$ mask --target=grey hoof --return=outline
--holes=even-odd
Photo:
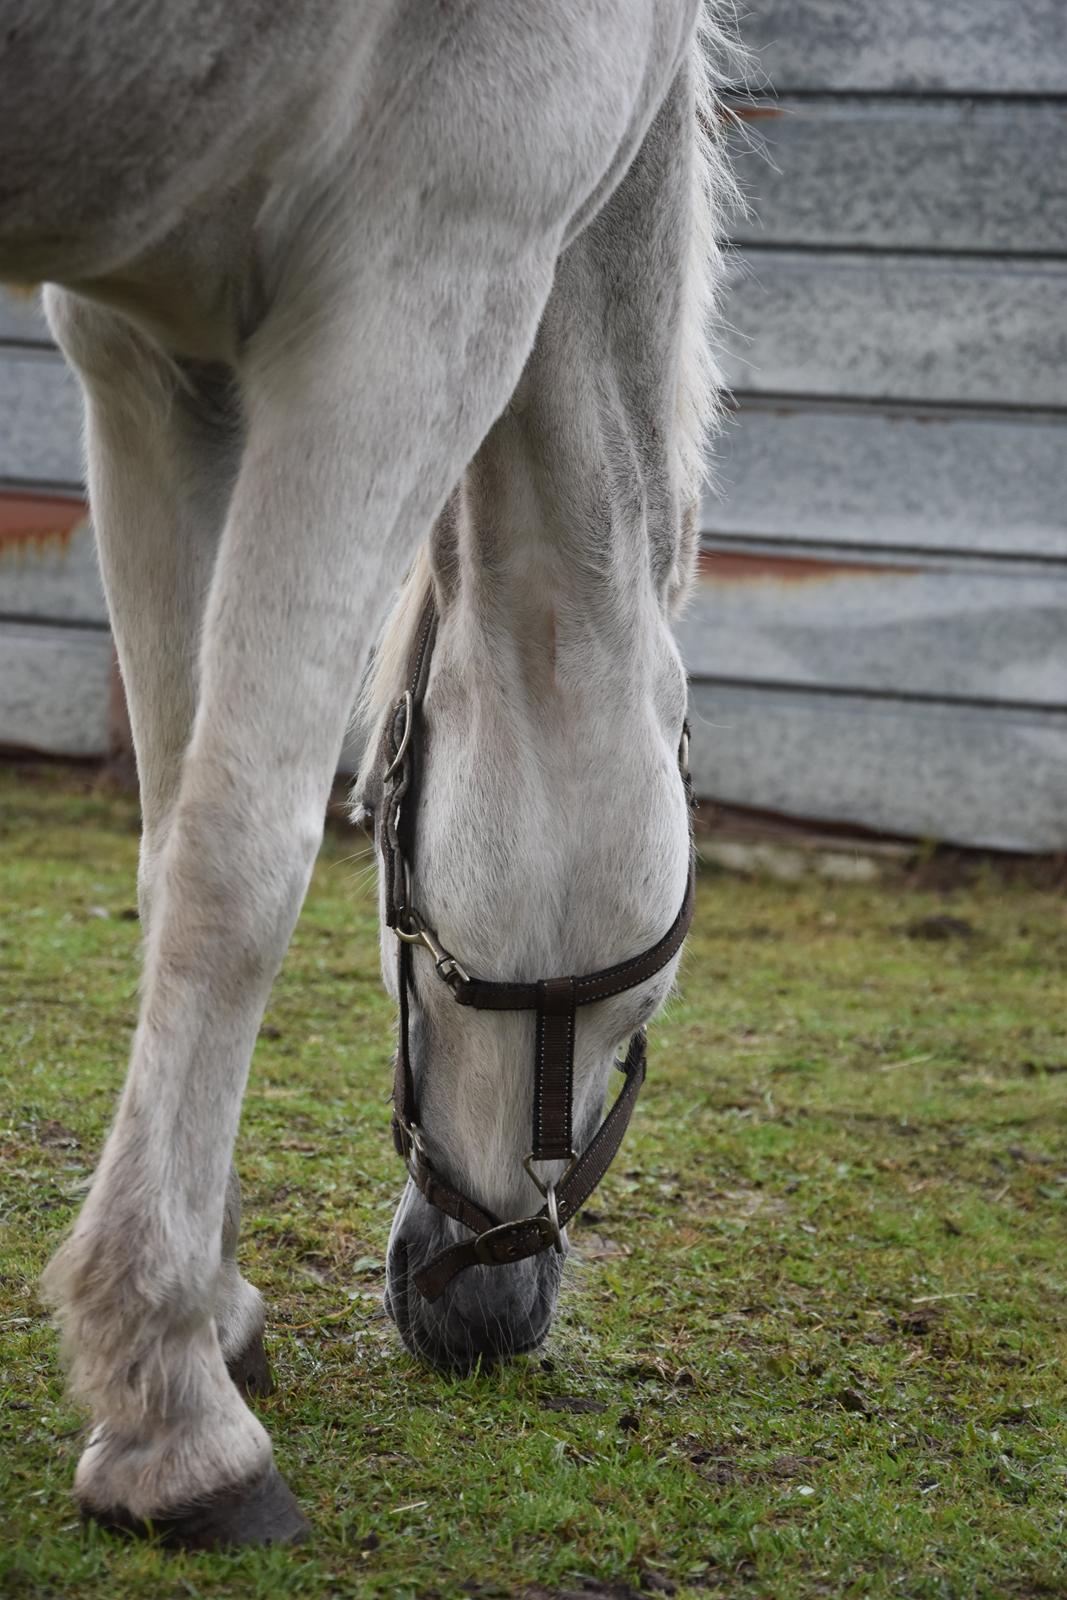
[[[83,1506],[83,1519],[94,1521],[107,1530],[130,1537],[155,1538],[168,1547],[192,1550],[216,1550],[243,1546],[294,1543],[308,1538],[311,1528],[284,1479],[272,1463],[260,1476],[246,1483],[215,1494],[198,1503],[149,1519],[137,1518],[121,1507],[104,1510]]]
[[[261,1332],[252,1337],[242,1350],[227,1362],[227,1370],[235,1385],[249,1398],[264,1397],[273,1393],[276,1387]]]

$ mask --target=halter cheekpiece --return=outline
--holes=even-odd
[[[624,1059],[616,1063],[624,1075],[624,1086],[584,1152],[575,1152],[572,1129],[573,1056],[577,1008],[634,988],[663,968],[680,949],[692,921],[696,865],[692,852],[684,899],[673,924],[657,942],[635,957],[592,973],[522,982],[491,981],[471,974],[447,951],[416,908],[413,897],[412,868],[419,781],[420,719],[437,625],[436,605],[431,595],[421,617],[409,663],[406,687],[385,725],[379,759],[381,798],[377,824],[384,879],[386,921],[398,939],[399,1034],[395,1065],[392,1126],[394,1143],[417,1187],[432,1205],[467,1228],[473,1237],[439,1252],[414,1275],[414,1283],[426,1300],[436,1300],[456,1275],[472,1265],[503,1266],[551,1249],[562,1252],[562,1230],[592,1194],[619,1149],[647,1070],[645,1028],[633,1033]],[[531,1010],[537,1015],[531,1148],[523,1164],[545,1201],[539,1212],[526,1218],[502,1222],[442,1178],[429,1161],[420,1128],[409,1044],[409,1012],[415,947],[421,946],[430,954],[437,978],[447,986],[457,1004],[490,1010]],[[693,803],[688,766],[688,726],[684,726],[679,749],[680,774],[689,803]],[[541,1178],[537,1167],[559,1160],[568,1163],[562,1177],[553,1184]]]

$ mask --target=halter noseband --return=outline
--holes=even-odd
[[[624,1059],[616,1063],[624,1074],[624,1087],[583,1153],[573,1149],[572,1116],[573,1064],[576,1009],[633,988],[660,971],[680,949],[692,920],[696,863],[692,851],[684,899],[674,922],[660,940],[635,957],[589,974],[519,982],[490,981],[470,974],[443,946],[413,904],[411,871],[419,778],[417,734],[437,625],[436,607],[431,595],[423,612],[410,660],[407,685],[384,729],[379,759],[382,790],[378,829],[385,889],[386,921],[398,938],[399,1035],[395,1066],[392,1127],[394,1143],[414,1182],[430,1204],[468,1229],[474,1237],[438,1252],[413,1278],[423,1298],[434,1302],[457,1274],[476,1264],[494,1266],[516,1262],[551,1248],[562,1253],[562,1230],[590,1197],[619,1149],[647,1070],[645,1028],[633,1033]],[[504,1223],[443,1179],[429,1162],[420,1130],[409,1043],[409,1012],[414,948],[421,944],[431,955],[436,973],[458,1004],[489,1010],[532,1010],[537,1017],[532,1148],[523,1165],[545,1201],[539,1213]],[[679,746],[679,766],[688,801],[692,804],[686,725]],[[535,1169],[544,1162],[569,1163],[557,1183],[544,1182]]]

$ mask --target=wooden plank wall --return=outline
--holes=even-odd
[[[4,292],[0,294],[0,746],[79,757],[101,757],[108,751],[112,647],[82,487],[80,402],[76,383],[52,346],[35,297]]]
[[[726,365],[737,405],[704,506],[701,582],[681,631],[693,682],[697,787],[725,801],[918,836],[1030,850],[1067,848],[1067,68],[1067,8],[1058,0],[752,0],[744,30],[776,92],[738,101],[737,164],[753,213],[737,228]]]
[[[754,214],[736,230],[726,366],[737,400],[703,509],[704,544],[698,592],[680,628],[693,683],[694,757],[699,790],[728,802],[915,835],[1034,850],[1067,848],[1067,5],[1057,0],[753,0],[743,29],[775,91],[737,100],[736,160]],[[110,636],[81,500],[80,402],[33,302],[0,293],[0,743],[80,755],[104,753]]]

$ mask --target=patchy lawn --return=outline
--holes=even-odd
[[[777,883],[705,872],[680,997],[653,1032],[650,1080],[622,1156],[574,1234],[577,1255],[562,1314],[545,1353],[491,1374],[454,1382],[421,1370],[402,1350],[380,1306],[384,1249],[400,1178],[386,1128],[392,1012],[378,985],[375,917],[362,835],[331,830],[255,1056],[238,1156],[246,1197],[243,1267],[267,1295],[278,1393],[260,1406],[282,1467],[316,1525],[314,1544],[295,1551],[180,1557],[82,1532],[68,1494],[82,1422],[63,1397],[52,1332],[34,1295],[35,1278],[72,1214],[108,1124],[133,1024],[138,930],[134,909],[136,812],[65,773],[0,771],[0,1086],[4,1244],[0,1298],[0,1594],[56,1597],[413,1596],[675,1593],[681,1598],[1067,1596],[1067,1416],[1063,1384],[1067,1336],[1067,1042],[1064,1037],[1067,912],[1062,894],[986,872],[949,893],[891,884]]]

